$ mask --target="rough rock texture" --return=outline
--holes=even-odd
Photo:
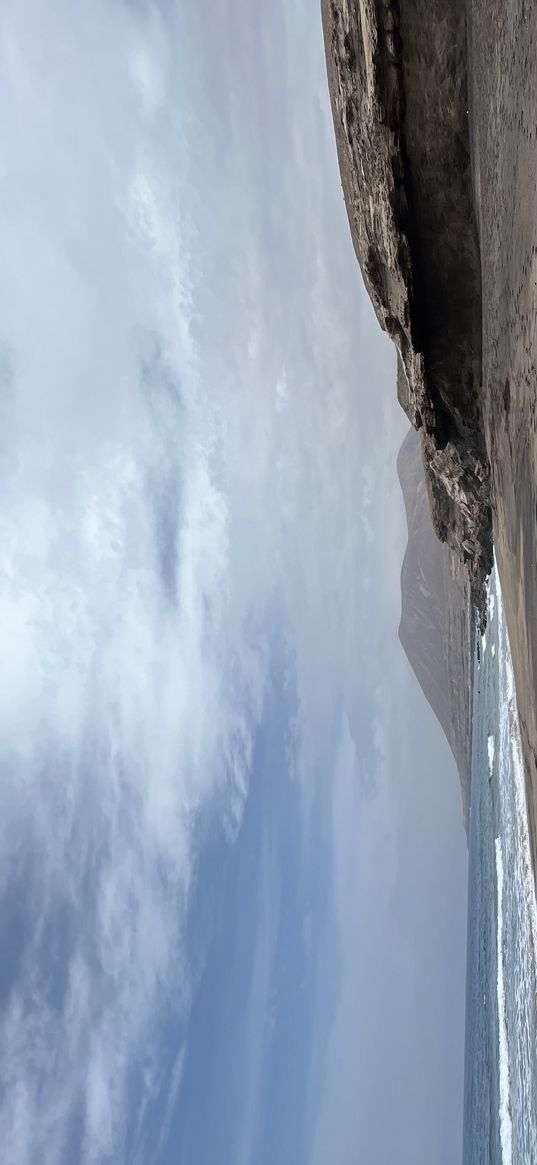
[[[328,75],[342,183],[354,246],[379,321],[395,342],[399,355],[398,396],[413,426],[420,431],[432,520],[436,533],[470,565],[474,600],[479,601],[492,558],[489,464],[483,434],[481,388],[481,285],[479,256],[472,201],[466,82],[466,0],[372,0],[321,0]]]
[[[397,467],[405,505],[408,530],[408,542],[401,573],[402,610],[399,631],[400,639],[410,664],[447,738],[459,770],[465,824],[468,824],[471,744],[472,630],[471,607],[467,572],[457,556],[436,537],[431,520],[419,436],[411,429],[400,450]]]

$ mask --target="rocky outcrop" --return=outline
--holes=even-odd
[[[468,575],[459,557],[436,537],[431,521],[419,438],[416,432],[410,430],[400,450],[397,466],[407,516],[408,542],[401,573],[401,595],[402,607],[399,636],[407,657],[425,695],[440,723],[453,753],[459,772],[465,822],[468,823],[471,745],[472,622]]]
[[[474,597],[478,600],[492,560],[489,469],[482,424],[481,375],[481,293],[479,256],[472,201],[466,80],[466,0],[364,0],[321,0],[329,85],[343,188],[354,246],[379,322],[394,340],[399,354],[398,396],[413,426],[420,432],[431,515],[435,531],[470,567]]]

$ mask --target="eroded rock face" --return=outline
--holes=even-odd
[[[399,636],[410,664],[426,697],[442,727],[452,751],[459,771],[465,823],[468,824],[471,744],[472,622],[468,575],[458,556],[436,537],[431,520],[418,433],[410,430],[400,450],[397,467],[405,505],[408,530],[408,541],[401,572],[401,598],[402,606]]]
[[[420,431],[432,521],[437,534],[469,565],[474,599],[479,601],[492,558],[489,470],[482,425],[481,372],[481,296],[480,267],[471,191],[466,80],[466,0],[371,0],[321,0],[328,75],[342,183],[354,246],[379,322],[395,342],[399,355],[398,396],[413,426]]]

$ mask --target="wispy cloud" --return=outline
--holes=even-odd
[[[171,1080],[161,1081],[156,1066],[160,1027],[167,1017],[184,1028],[194,987],[185,930],[204,822],[211,815],[232,842],[240,828],[251,773],[254,735],[263,711],[274,610],[283,611],[298,675],[297,770],[305,781],[329,750],[340,703],[354,701],[357,643],[364,653],[372,631],[363,618],[360,566],[368,555],[354,509],[363,495],[363,523],[374,522],[370,478],[362,480],[360,464],[375,424],[350,386],[361,302],[335,279],[348,244],[342,218],[335,238],[318,150],[334,161],[327,110],[317,102],[324,80],[319,30],[302,44],[313,64],[313,94],[293,94],[297,122],[288,127],[288,108],[263,102],[261,78],[255,112],[243,99],[255,49],[263,72],[267,31],[249,18],[243,47],[230,43],[227,6],[196,35],[197,6],[94,3],[82,9],[63,0],[33,0],[6,8],[0,18],[0,126],[4,157],[0,189],[4,263],[0,270],[1,485],[0,536],[0,753],[0,875],[6,896],[17,892],[27,928],[0,1015],[0,1132],[6,1161],[55,1164],[65,1152],[85,1162],[136,1159],[128,1108],[135,1093],[138,1114],[160,1088],[172,1102],[182,1080],[182,1035]],[[287,93],[295,71],[275,52],[271,66],[285,71],[274,92]],[[265,991],[273,932],[259,952],[259,981]],[[391,360],[379,339],[375,358],[391,376]],[[388,418],[384,438],[395,449],[399,432]],[[363,403],[375,389],[374,373],[361,390]],[[386,537],[387,555],[397,555],[397,539]],[[292,13],[289,36],[303,35]]]
[[[232,603],[230,510],[214,473],[215,422],[208,401],[201,402],[196,346],[192,338],[194,257],[175,188],[177,170],[161,165],[158,118],[167,76],[158,19],[98,5],[83,19],[68,5],[34,5],[3,14],[1,30],[3,132],[8,147],[1,206],[8,254],[1,281],[5,390],[0,614],[3,652],[0,736],[4,760],[2,861],[4,886],[24,862],[24,907],[31,919],[33,935],[1,1020],[4,1085],[0,1119],[7,1160],[58,1161],[70,1135],[80,1138],[83,1159],[94,1161],[121,1157],[129,1071],[150,1061],[155,1019],[163,1005],[180,1015],[187,1009],[191,987],[182,936],[196,858],[196,820],[209,805],[217,805],[231,836],[238,827],[247,790],[252,729],[262,705],[264,654]],[[65,919],[56,954],[53,949],[58,915]]]

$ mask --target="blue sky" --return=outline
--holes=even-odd
[[[394,463],[406,422],[395,401],[395,354],[373,319],[351,246],[337,172],[317,0],[151,2],[25,0],[0,14],[1,231],[0,312],[0,622],[3,659],[0,677],[0,911],[6,951],[0,975],[0,1136],[9,1165],[70,1162],[254,1163],[453,1162],[461,1144],[466,864],[460,797],[454,766],[398,646],[399,577],[406,532]]]

